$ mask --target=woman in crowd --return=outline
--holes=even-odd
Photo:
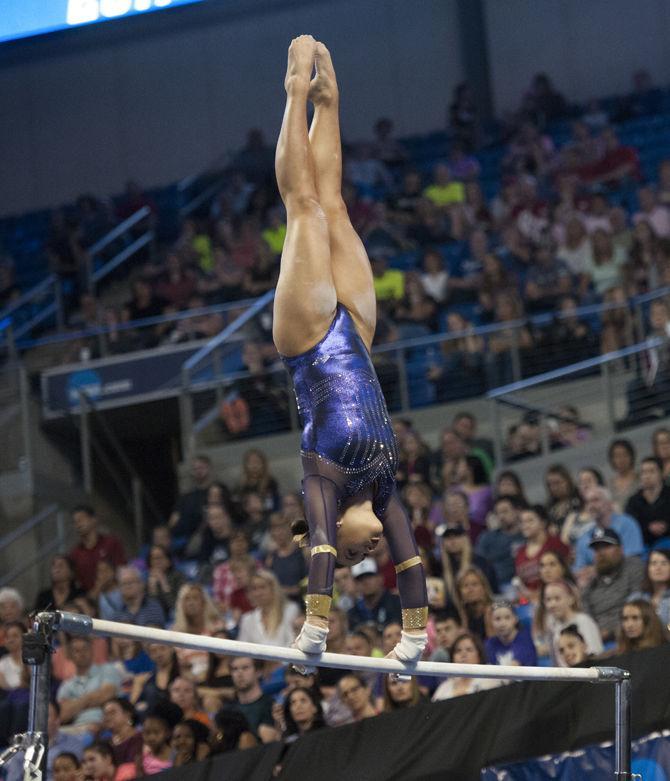
[[[608,462],[613,474],[607,484],[612,496],[612,500],[620,512],[626,505],[627,501],[638,489],[638,477],[636,467],[636,450],[629,439],[615,439],[610,444],[608,450]]]
[[[555,551],[547,551],[541,555],[539,562],[539,574],[541,583],[533,616],[533,636],[538,656],[545,657],[550,656],[552,639],[546,628],[545,590],[548,584],[564,581],[576,587],[575,579],[569,566],[563,556]]]
[[[560,631],[558,642],[558,659],[560,666],[572,667],[583,664],[588,661],[591,657],[588,651],[586,641],[576,626],[572,624]]]
[[[530,633],[525,627],[521,627],[519,619],[512,604],[505,600],[493,602],[491,613],[491,622],[493,635],[486,640],[485,647],[488,664],[527,666],[537,666],[537,652]]]
[[[84,592],[77,586],[74,570],[70,559],[64,555],[57,555],[51,560],[50,579],[51,583],[50,587],[40,592],[36,598],[35,609],[38,612],[49,609],[53,610],[62,609],[66,603],[71,602]]]
[[[545,471],[545,484],[547,492],[546,510],[549,518],[551,531],[556,534],[561,531],[566,520],[572,513],[579,512],[582,502],[577,489],[567,468],[562,464],[553,464]]]
[[[300,610],[295,603],[287,601],[275,576],[266,570],[260,570],[252,577],[249,592],[250,600],[254,607],[253,611],[243,614],[240,620],[238,638],[241,641],[289,647],[295,638],[293,623]]]
[[[181,709],[184,719],[194,719],[200,722],[209,728],[211,724],[209,717],[202,708],[196,685],[193,681],[180,676],[175,679],[169,686],[169,691],[170,701],[176,705]]]
[[[409,482],[416,482],[429,483],[431,463],[429,449],[416,432],[410,430],[405,435],[399,448],[399,458],[398,469],[396,473],[396,482],[399,488],[404,488]]]
[[[426,698],[421,694],[416,677],[412,676],[409,680],[397,678],[399,676],[387,675],[384,680],[383,712],[391,712],[405,709],[426,701]]]
[[[497,577],[493,568],[487,560],[478,554],[474,553],[471,541],[464,527],[451,521],[440,529],[442,540],[440,548],[442,571],[447,596],[454,602],[459,603],[457,584],[463,575],[474,567],[483,574],[487,582],[487,590],[492,593],[497,593],[498,589]]]
[[[567,559],[570,555],[570,549],[557,537],[548,533],[548,517],[542,505],[536,505],[521,512],[521,531],[525,539],[525,543],[517,552],[515,558],[515,566],[516,574],[521,582],[521,586],[532,600],[536,600],[541,583],[539,575],[539,562],[542,555],[547,551],[554,550]]]
[[[214,603],[202,586],[195,583],[187,583],[180,588],[175,608],[175,618],[172,629],[176,631],[207,636],[211,636],[222,624],[222,619]],[[206,673],[208,662],[208,655],[206,651],[200,651],[185,649],[178,649],[177,654],[182,672],[186,671],[197,681],[201,681]]]
[[[663,475],[666,482],[670,476],[670,429],[664,427],[660,427],[653,432],[652,441],[653,455],[661,460],[663,467]]]
[[[348,673],[338,681],[338,691],[340,698],[351,711],[352,715],[354,721],[360,721],[366,718],[376,716],[377,712],[374,707],[371,700],[371,688],[367,681],[358,673]]]
[[[236,496],[240,497],[251,491],[256,491],[262,498],[265,512],[275,511],[279,508],[280,498],[278,483],[270,472],[268,460],[264,452],[255,448],[249,450],[244,454],[242,466],[242,477],[236,489]]]
[[[255,747],[258,743],[245,716],[233,706],[227,705],[217,711],[214,717],[214,733],[210,744],[212,755]]]
[[[286,726],[284,734],[285,738],[294,740],[307,733],[325,727],[326,725],[320,699],[314,688],[299,686],[294,688],[288,693],[284,706],[284,719]]]
[[[202,700],[205,710],[210,713],[217,712],[225,701],[231,701],[236,697],[230,670],[230,659],[227,655],[210,652],[207,673],[202,686],[198,686],[198,693]],[[230,635],[225,629],[220,629],[213,632],[213,637],[225,639],[229,639]]]
[[[503,497],[515,497],[527,504],[528,503],[526,498],[522,482],[517,472],[510,470],[502,470],[497,476],[494,487],[494,498],[497,499]]]
[[[601,296],[613,288],[620,286],[623,281],[623,269],[626,259],[625,253],[619,247],[615,247],[609,233],[601,228],[597,228],[591,235],[593,262],[589,272],[594,290],[597,295]]]
[[[605,487],[605,480],[600,470],[592,466],[588,466],[580,469],[577,474],[577,484],[580,495],[583,501],[587,492],[593,488],[598,487]]]
[[[588,653],[596,655],[603,652],[603,646],[599,628],[593,618],[580,610],[578,591],[575,586],[565,581],[557,581],[546,586],[544,590],[544,606],[546,613],[546,630],[551,636],[551,654],[553,659],[560,662],[558,650],[560,631],[570,625],[575,625],[586,641]]]
[[[109,741],[111,745],[114,761],[117,766],[125,763],[134,762],[137,755],[141,750],[143,741],[141,732],[136,731],[137,715],[133,704],[125,698],[114,698],[107,701],[103,707],[103,728],[110,733]]]
[[[173,728],[170,744],[172,751],[172,766],[176,767],[202,760],[208,756],[210,752],[209,743],[209,729],[199,721],[192,719],[184,719]]]
[[[134,680],[134,676],[153,672],[154,664],[140,642],[124,638],[111,638],[109,661],[114,663],[121,676],[121,682],[122,692],[125,696],[130,694]]]
[[[471,538],[474,543],[480,534],[486,527],[486,518],[493,505],[493,493],[481,460],[474,456],[466,456],[459,460],[456,471],[456,478],[459,490],[463,491],[468,499]]]
[[[159,545],[150,546],[146,559],[148,573],[147,582],[147,593],[158,599],[162,606],[166,615],[172,615],[174,610],[179,590],[185,582],[185,577],[175,568],[172,556],[169,550]]]
[[[91,599],[96,600],[99,614],[102,619],[111,620],[117,612],[123,609],[123,603],[117,581],[116,576],[116,569],[114,565],[110,560],[102,559],[97,562],[96,569],[96,577],[94,585],[88,595]]]
[[[24,665],[22,659],[22,653],[23,637],[26,630],[24,625],[17,621],[11,621],[4,624],[5,635],[4,644],[7,653],[0,659],[0,689],[5,690],[18,689],[22,684],[22,675],[24,671]]]
[[[433,702],[445,700],[464,695],[498,687],[501,682],[497,679],[462,677],[449,677],[438,686],[432,697]],[[458,664],[486,664],[485,652],[480,637],[468,632],[463,632],[458,636],[450,650],[451,662]]]
[[[232,604],[233,596],[239,587],[235,571],[238,564],[244,567],[255,569],[260,565],[249,552],[249,539],[246,532],[240,528],[232,531],[229,542],[229,559],[217,565],[213,572],[212,593],[214,600],[222,612],[232,611],[234,620],[237,624],[241,613],[240,609]]]
[[[402,499],[412,526],[416,542],[420,549],[433,549],[433,533],[430,521],[430,513],[433,501],[433,493],[428,482],[411,482],[406,485],[402,492]],[[395,571],[389,556],[389,563],[394,575],[394,588],[395,586]]]
[[[493,596],[487,579],[477,567],[471,566],[462,572],[456,581],[458,602],[461,606],[465,616],[468,631],[483,640],[493,634],[492,615]]]
[[[645,576],[642,586],[642,591],[631,595],[630,599],[645,599],[651,603],[663,626],[670,628],[670,548],[659,548],[650,552],[647,564]]]
[[[117,765],[115,764],[111,746],[107,743],[103,741],[96,741],[84,749],[82,761],[82,765],[83,777],[88,781],[116,781],[117,775]],[[134,778],[134,774],[128,774],[124,778]]]
[[[668,642],[667,635],[651,603],[644,599],[635,599],[627,602],[621,609],[620,623],[617,635],[617,653],[625,653],[650,648],[654,648]]]
[[[169,698],[169,686],[179,675],[180,670],[176,650],[172,646],[156,643],[148,643],[147,648],[147,654],[155,665],[155,670],[135,676],[129,697],[131,703],[145,709],[151,708],[160,700]]]

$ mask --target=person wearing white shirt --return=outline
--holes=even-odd
[[[580,611],[577,589],[566,581],[561,580],[554,583],[546,584],[544,591],[544,605],[547,615],[547,627],[551,635],[551,650],[552,660],[560,666],[568,666],[559,653],[560,631],[571,625],[575,625],[585,641],[588,653],[594,655],[602,653],[603,647],[601,635],[598,626],[592,617]]]
[[[287,601],[275,576],[269,571],[261,570],[250,579],[249,598],[255,610],[243,614],[240,620],[238,636],[239,641],[278,646],[289,647],[297,635],[292,626],[300,611],[296,603]]]

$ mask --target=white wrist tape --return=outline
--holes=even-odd
[[[297,648],[305,653],[314,654],[322,653],[326,648],[326,641],[328,633],[328,628],[313,625],[308,623],[304,623],[299,634],[296,642]]]
[[[401,661],[411,662],[419,660],[427,644],[427,633],[417,634],[409,634],[402,630],[401,637],[401,641],[395,645],[394,652],[397,658]]]

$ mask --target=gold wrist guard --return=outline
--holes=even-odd
[[[306,612],[307,617],[313,616],[326,619],[328,618],[332,601],[332,597],[326,595],[314,594],[307,594],[305,598]]]
[[[420,608],[416,608],[402,609],[402,624],[404,630],[426,629],[428,618],[428,607],[422,607]]]

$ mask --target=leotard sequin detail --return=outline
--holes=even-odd
[[[303,429],[301,444],[303,459],[324,459],[344,476],[344,488],[340,501],[357,494],[369,486],[373,486],[373,509],[378,516],[382,517],[394,488],[398,457],[396,441],[381,388],[369,354],[347,309],[340,303],[327,334],[312,348],[297,356],[282,358],[293,380],[298,409]]]

